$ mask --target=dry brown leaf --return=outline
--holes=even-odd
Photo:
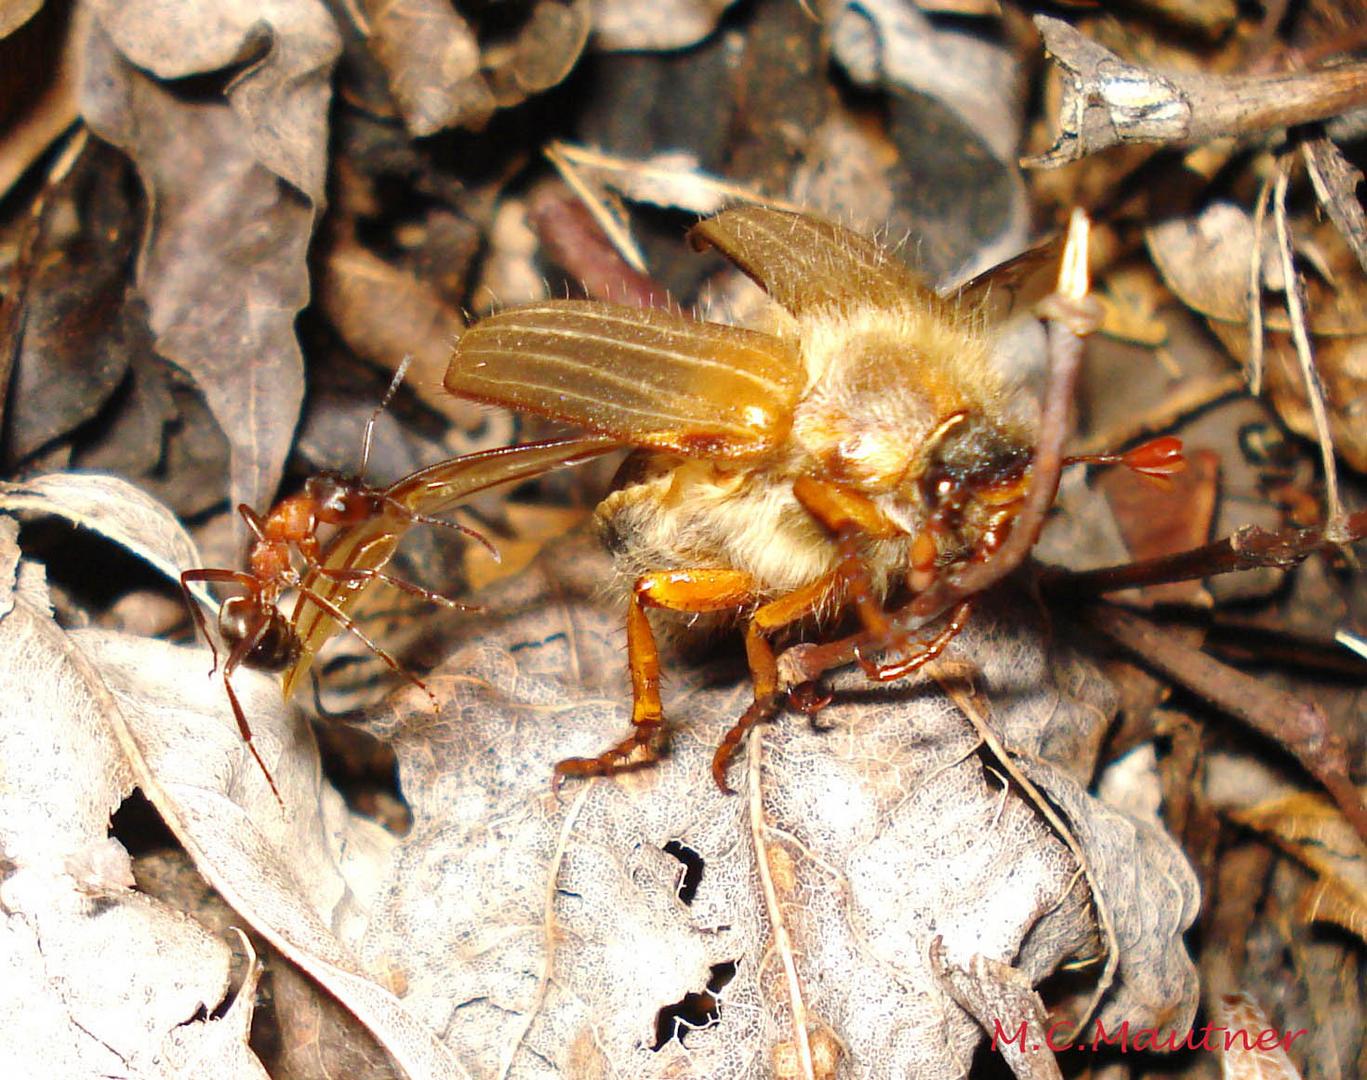
[[[365,0],[367,40],[374,55],[387,72],[390,90],[410,132],[422,137],[453,126],[481,128],[497,109],[511,107],[563,81],[581,54],[589,31],[589,0],[536,0],[517,26],[499,41],[482,41],[477,28],[443,0]]]
[[[1302,901],[1300,913],[1305,919],[1333,921],[1367,941],[1367,851],[1354,830],[1331,800],[1317,792],[1296,794],[1270,800],[1230,813],[1231,818],[1270,837],[1314,872],[1319,880]]]
[[[77,58],[74,43],[80,37],[72,28],[85,17],[84,8],[67,15],[59,8],[49,8],[38,21],[28,22],[42,7],[42,0],[2,0],[0,7],[0,46],[0,194],[8,193],[16,182],[77,119]]]
[[[136,249],[140,226],[125,194],[132,175],[118,152],[81,133],[71,139],[47,174],[47,188],[35,208],[38,212],[13,282],[13,300],[23,317],[12,340],[14,369],[5,406],[7,457],[19,463],[76,437],[77,431],[106,409],[148,341],[142,307],[129,296],[128,263]]]
[[[93,129],[135,159],[152,209],[137,274],[159,351],[194,376],[231,445],[231,501],[256,506],[268,503],[281,475],[303,396],[302,359],[294,331],[294,317],[308,300],[307,247],[324,186],[331,67],[339,50],[338,34],[325,9],[311,0],[241,4],[201,2],[170,6],[151,0],[134,3],[97,3],[83,50],[82,112]],[[217,79],[222,92],[189,91],[191,75]]]
[[[936,973],[956,1002],[977,1019],[982,1028],[995,1036],[998,1032],[1015,1033],[1023,1024],[1026,1031],[1038,1033],[1049,1030],[1049,1022],[1042,1002],[1025,976],[1017,969],[982,956],[973,956],[964,967],[945,964],[938,939],[932,945],[931,954]],[[997,1046],[1018,1080],[1061,1080],[1062,1075],[1054,1055],[1031,1041],[1032,1050],[1027,1048],[1025,1039],[1014,1041],[1009,1037],[998,1040]]]
[[[404,692],[372,727],[394,737],[416,824],[401,844],[345,812],[335,792],[320,785],[315,747],[272,679],[244,669],[234,680],[287,807],[283,817],[241,742],[217,679],[206,679],[207,653],[95,630],[68,634],[69,648],[106,688],[107,716],[136,777],[209,882],[267,939],[334,994],[415,1077],[478,1073],[583,1075],[592,1060],[640,1075],[763,1076],[780,1060],[845,1061],[855,1075],[878,1075],[882,1065],[954,1076],[983,1033],[949,1001],[929,965],[930,938],[942,936],[951,964],[988,956],[1037,982],[1068,959],[1094,954],[1098,934],[1084,882],[1068,849],[974,752],[976,737],[952,703],[922,685],[870,690],[860,677],[845,677],[819,731],[789,718],[758,733],[747,770],[748,799],[723,797],[706,778],[711,745],[742,707],[748,686],[715,667],[675,668],[670,707],[683,723],[669,760],[635,777],[573,785],[558,801],[548,790],[554,760],[605,746],[626,722],[619,612],[600,598],[608,558],[585,539],[555,545],[555,558],[500,586],[480,620],[464,624],[472,642],[428,683],[447,703],[438,720],[421,694]],[[1196,913],[1191,873],[1164,834],[1106,808],[1083,791],[1110,700],[1108,688],[1075,656],[1043,653],[1041,631],[1003,602],[969,628],[960,649],[983,666],[977,687],[998,704],[1001,735],[1074,830],[1120,931],[1119,982],[1100,1012],[1105,1024],[1183,1025],[1195,1004],[1194,976],[1179,937]],[[728,962],[736,977],[717,992],[721,1022],[652,1050],[659,1010],[701,992]],[[700,855],[704,869],[697,893],[687,905],[677,897],[679,862],[663,848],[673,839]],[[130,511],[128,546],[146,552],[168,544],[138,534],[138,514]],[[804,1010],[806,1038],[794,1039],[793,1010]],[[770,883],[763,896],[754,883],[758,858]],[[792,944],[775,952],[769,939],[781,929]],[[384,987],[405,986],[402,1004]]]
[[[1251,995],[1242,992],[1222,995],[1213,1012],[1213,1023],[1228,1030],[1220,1035],[1219,1044],[1223,1080],[1299,1080],[1300,1074],[1275,1036],[1284,1037],[1272,1027],[1266,1014]]]
[[[405,383],[425,404],[462,428],[476,428],[478,418],[488,410],[454,398],[442,386],[452,344],[465,325],[458,312],[444,303],[435,289],[411,275],[399,270],[354,241],[342,241],[330,250],[319,287],[319,302],[343,339],[358,356],[377,362],[392,372],[406,356],[412,359]]]
[[[175,1047],[202,1040],[211,1022],[192,1019],[216,1010],[227,991],[229,952],[225,944],[179,914],[129,889],[108,836],[110,815],[130,789],[134,777],[106,720],[116,707],[90,658],[52,619],[40,570],[19,561],[14,520],[2,517],[0,527],[0,715],[0,853],[5,871],[0,883],[0,959],[6,993],[0,997],[0,1055],[14,1076],[179,1075],[166,1062],[179,1056]],[[262,1076],[230,1053],[203,1076],[245,1078]],[[245,1055],[245,1028],[235,1034],[238,1051]]]
[[[1329,224],[1297,231],[1297,242],[1304,251],[1315,253],[1324,273],[1306,275],[1307,321],[1312,338],[1316,369],[1325,392],[1329,426],[1335,449],[1352,468],[1367,471],[1367,282],[1350,250]],[[1247,364],[1250,353],[1249,278],[1254,239],[1253,218],[1238,205],[1216,201],[1190,217],[1171,219],[1145,230],[1150,253],[1166,283],[1182,302],[1206,317],[1213,331],[1236,361]],[[1283,297],[1284,281],[1269,223],[1262,245],[1264,361],[1268,393],[1281,418],[1297,433],[1314,439],[1315,427]]]
[[[587,41],[591,24],[590,0],[534,0],[530,11],[511,41],[493,44],[485,49],[484,64],[490,86],[500,107],[509,108],[560,83],[574,67]]]
[[[455,1078],[466,1074],[389,992],[364,973],[351,949],[393,841],[378,825],[348,813],[338,793],[322,783],[316,748],[299,714],[281,699],[279,680],[244,668],[233,676],[258,748],[276,780],[285,807],[277,803],[242,741],[219,678],[208,678],[209,650],[177,648],[163,642],[92,630],[65,633],[30,601],[0,621],[0,630],[33,625],[54,653],[77,671],[92,702],[68,703],[62,679],[30,672],[0,680],[10,695],[31,694],[43,705],[4,703],[4,711],[33,715],[45,734],[16,727],[11,737],[26,743],[5,750],[4,760],[23,762],[37,792],[52,786],[60,811],[28,792],[17,802],[40,821],[14,824],[15,833],[66,867],[72,845],[43,840],[54,828],[71,829],[82,817],[75,811],[88,804],[101,841],[112,809],[134,784],[143,790],[209,882],[258,931],[350,1009],[412,1076]],[[184,553],[185,542],[167,527],[170,513],[114,484],[48,477],[35,493],[14,485],[12,497],[25,505],[85,521],[92,499],[102,495],[106,532],[163,570]],[[79,768],[50,761],[54,732],[76,725],[83,733]],[[74,795],[46,781],[42,767],[72,771],[80,794]],[[21,665],[32,661],[18,646],[5,650],[9,662]],[[175,1052],[188,1056],[200,1052],[188,1043]],[[0,803],[0,821],[13,814],[14,808]],[[194,1012],[193,1005],[176,1016],[179,1023]]]
[[[856,84],[888,94],[888,131],[900,160],[892,175],[899,186],[895,198],[901,213],[877,222],[916,236],[915,262],[937,279],[964,279],[1021,252],[1031,237],[1024,187],[1016,159],[1023,136],[1025,85],[1020,58],[1003,36],[983,31],[993,23],[969,19],[936,19],[902,0],[874,0],[857,4],[834,4],[823,9],[832,55]]]
[[[0,509],[60,515],[80,527],[89,528],[138,555],[174,581],[182,570],[203,565],[196,545],[179,521],[162,505],[120,477],[61,473],[35,477],[22,483],[0,483]],[[191,588],[206,606],[213,606],[212,597],[200,582]]]
[[[43,7],[43,0],[1,0],[0,5],[0,37],[8,36],[25,23]]]
[[[1251,216],[1236,204],[1216,201],[1190,217],[1173,218],[1146,229],[1148,249],[1166,284],[1185,304],[1214,321],[1247,325],[1249,317],[1248,282],[1254,231]],[[1355,336],[1367,333],[1367,284],[1350,272],[1336,275],[1333,283],[1310,281],[1309,330],[1317,336]],[[1282,289],[1282,277],[1270,231],[1262,246],[1264,285],[1269,289]],[[1265,301],[1264,325],[1268,330],[1289,331],[1290,325],[1283,306]],[[1322,251],[1332,244],[1329,233],[1323,231],[1316,238]],[[1334,270],[1338,271],[1340,260],[1335,260]]]
[[[368,46],[388,73],[390,90],[411,134],[424,137],[452,125],[481,126],[496,109],[495,98],[480,74],[480,50],[473,28],[444,0],[400,0],[396,2],[370,0],[364,5],[369,22]]]

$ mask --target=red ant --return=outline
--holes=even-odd
[[[291,555],[296,552],[312,574],[349,585],[381,580],[403,591],[454,610],[477,610],[440,594],[390,576],[377,569],[341,569],[324,567],[318,535],[319,526],[353,527],[384,514],[395,514],[410,524],[424,524],[452,528],[480,542],[498,558],[497,552],[484,537],[460,524],[415,512],[364,481],[375,424],[397,391],[410,361],[405,360],[399,367],[382,401],[367,421],[364,432],[360,468],[356,477],[323,471],[308,478],[301,493],[282,499],[263,517],[244,503],[236,508],[255,537],[248,552],[248,570],[201,568],[184,571],[179,579],[190,610],[214,657],[210,677],[218,668],[218,655],[203,612],[190,591],[191,582],[218,582],[239,585],[244,593],[223,599],[217,617],[219,637],[230,649],[222,670],[224,686],[243,741],[261,769],[278,802],[282,799],[272,776],[254,744],[251,729],[230,679],[240,665],[268,672],[284,672],[299,656],[303,646],[291,620],[280,610],[279,599],[285,590],[294,590],[337,621],[394,670],[425,692],[438,705],[426,684],[404,668],[336,604],[305,585]]]

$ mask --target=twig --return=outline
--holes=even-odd
[[[1322,710],[1184,645],[1162,627],[1131,612],[1106,604],[1093,604],[1081,609],[1083,620],[1199,696],[1283,746],[1327,790],[1358,834],[1367,842],[1367,809],[1350,777],[1345,741],[1332,731]]]
[[[1337,465],[1325,402],[1324,390],[1316,368],[1307,329],[1301,278],[1295,269],[1286,212],[1286,199],[1290,170],[1289,159],[1283,156],[1278,163],[1272,206],[1283,272],[1286,300],[1291,329],[1319,444],[1325,477],[1327,518],[1326,533],[1332,539],[1344,539],[1346,515],[1339,492]]]
[[[1363,181],[1363,173],[1353,165],[1327,136],[1322,135],[1302,142],[1301,151],[1319,203],[1358,258],[1363,270],[1367,273],[1367,217],[1356,195],[1357,186]]]
[[[1041,574],[1040,585],[1048,594],[1072,597],[1093,596],[1127,588],[1196,579],[1226,573],[1264,567],[1291,569],[1315,552],[1334,549],[1343,543],[1359,541],[1367,535],[1367,514],[1367,509],[1348,516],[1344,523],[1343,535],[1329,535],[1326,529],[1297,529],[1271,532],[1256,526],[1244,526],[1223,540],[1176,554],[1120,565],[1079,572],[1048,568]]]
[[[1173,72],[1161,74],[1126,61],[1058,19],[1041,15],[1034,17],[1048,51],[1064,75],[1058,139],[1047,152],[1021,161],[1025,167],[1057,167],[1120,144],[1145,143],[1191,145],[1226,136],[1243,136],[1325,119],[1367,104],[1367,62],[1355,61],[1311,71],[1262,76],[1217,76]]]
[[[1262,261],[1263,255],[1262,242],[1268,204],[1270,200],[1272,181],[1270,176],[1264,179],[1257,194],[1252,223],[1253,234],[1251,246],[1248,291],[1250,342],[1250,352],[1248,364],[1248,386],[1251,394],[1257,396],[1261,394],[1264,371],[1264,334],[1262,296]]]

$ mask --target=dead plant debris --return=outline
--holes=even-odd
[[[16,1076],[822,1078],[1105,1075],[1154,1068],[1175,1079],[1366,1074],[1367,596],[1360,567],[1367,524],[1367,51],[1362,0],[1052,4],[673,0],[143,2],[0,0],[0,947],[0,1055]],[[803,625],[777,643],[783,689],[732,764],[732,797],[710,782],[711,750],[751,701],[741,640],[724,624],[659,620],[672,744],[657,766],[551,788],[555,763],[608,745],[630,716],[617,572],[587,523],[621,463],[600,438],[577,466],[441,507],[504,552],[501,564],[442,529],[405,528],[398,553],[355,527],[310,525],[325,554],[295,550],[294,578],[328,593],[361,633],[314,633],[288,680],[244,665],[233,681],[279,800],[250,756],[174,582],[191,566],[242,566],[241,503],[263,512],[322,472],[356,473],[364,430],[366,491],[456,456],[563,435],[551,424],[453,398],[441,386],[451,346],[475,312],[566,296],[651,306],[772,331],[779,316],[745,276],[682,242],[696,218],[745,201],[822,215],[879,238],[922,275],[1011,323],[998,354],[1026,414],[1044,410],[1031,508],[997,560],[941,576],[897,614],[913,626],[986,587],[964,632],[917,678],[875,685],[858,670],[858,624]],[[1075,209],[1092,220],[1090,284],[1037,320],[1033,256],[983,290],[978,273],[1064,231]],[[1184,440],[1189,467],[1164,491],[1062,457],[1120,451],[1165,433]],[[420,586],[392,592],[363,575],[318,577],[345,558]],[[406,357],[409,378],[382,417],[366,423]],[[401,680],[363,641],[380,645],[431,692]],[[427,590],[479,607],[433,615]]]

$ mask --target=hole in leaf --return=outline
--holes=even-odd
[[[706,989],[700,993],[687,993],[680,1001],[659,1010],[656,1021],[656,1039],[651,1049],[657,1052],[676,1037],[682,1046],[689,1032],[713,1026],[720,1022],[721,1003],[716,996],[733,980],[737,969],[737,961],[727,961],[711,967]]]
[[[682,866],[676,890],[677,897],[686,905],[690,904],[695,896],[703,873],[704,861],[700,854],[677,840],[671,840],[664,845],[663,850],[680,862]]]

